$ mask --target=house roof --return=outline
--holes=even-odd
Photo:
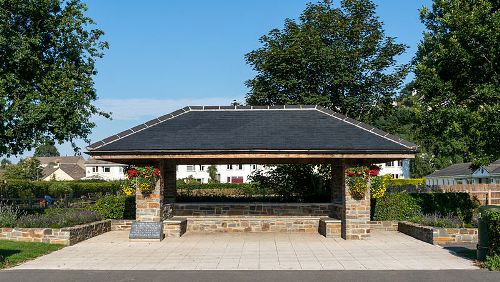
[[[42,173],[44,178],[45,178],[51,175],[56,171],[60,169],[70,176],[74,179],[76,180],[85,177],[85,171],[80,165],[76,164],[59,164],[59,166],[47,166],[43,168],[43,172]]]
[[[152,120],[87,146],[90,155],[113,154],[187,153],[192,152],[267,152],[280,151],[307,152],[316,151],[338,153],[415,153],[418,147],[412,143],[355,120],[318,106],[300,106],[190,106]]]
[[[58,156],[56,157],[37,157],[37,158],[41,163],[42,164],[47,164],[51,163],[58,164],[76,164],[80,162],[83,162],[84,160],[82,156]]]
[[[484,167],[490,174],[500,174],[500,159],[499,159]]]
[[[114,165],[112,166],[124,165],[125,167],[125,164],[118,164],[116,163],[103,160],[101,160],[89,158],[85,163],[85,165]]]
[[[471,175],[474,171],[470,168],[471,164],[470,162],[468,163],[462,163],[454,164],[445,168],[438,170],[431,174],[425,177],[443,177],[452,176]]]

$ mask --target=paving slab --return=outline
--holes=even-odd
[[[368,240],[358,241],[348,241],[332,238],[326,238],[318,234],[254,233],[238,233],[206,234],[186,233],[182,238],[167,238],[160,242],[129,242],[127,231],[112,231],[62,249],[12,268],[15,269],[103,270],[276,270],[420,270],[477,269],[473,262],[456,255],[453,251],[417,240],[400,232],[375,231]]]

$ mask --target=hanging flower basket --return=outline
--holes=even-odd
[[[351,196],[356,199],[362,199],[365,195],[370,183],[370,177],[377,176],[380,168],[375,165],[369,167],[363,166],[354,167],[346,169],[346,175],[347,179],[346,180]]]
[[[129,194],[133,191],[140,190],[144,194],[150,194],[154,191],[156,184],[160,177],[160,173],[159,169],[152,166],[130,166],[125,170],[125,174],[127,178],[127,185],[123,188],[124,194]]]

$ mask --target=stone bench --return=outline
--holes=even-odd
[[[163,232],[165,237],[180,237],[186,232],[187,228],[187,220],[186,218],[182,218],[174,217],[175,218],[168,219],[163,221]]]
[[[203,216],[201,217],[187,217],[187,231],[195,233],[210,233],[219,232],[223,233],[238,232],[275,232],[298,233],[317,233],[318,231],[320,217],[295,217],[291,216],[281,217],[255,216]]]
[[[319,221],[319,233],[327,238],[340,238],[341,236],[341,220],[327,217],[329,218],[321,218]]]

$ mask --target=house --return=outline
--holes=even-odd
[[[86,161],[84,165],[85,167],[85,175],[84,179],[93,179],[114,180],[118,180],[125,179],[124,170],[128,165],[121,164],[100,160],[90,158],[90,159]]]
[[[36,157],[41,163],[42,169],[42,180],[46,181],[55,180],[77,180],[85,177],[85,171],[84,166],[85,160],[80,156],[62,156],[58,157]]]
[[[229,164],[225,165],[216,165],[217,171],[216,179],[221,183],[247,183],[251,181],[251,176],[256,170],[266,171],[273,167],[254,164]],[[209,165],[177,165],[177,179],[183,179],[192,177],[200,183],[208,183],[209,178],[208,169]],[[393,161],[385,163],[377,164],[381,169],[379,173],[381,175],[389,174],[394,178],[409,178],[409,160],[403,160]]]
[[[500,159],[488,165],[482,166],[475,170],[471,170],[471,163],[463,163],[455,164],[437,171],[427,176],[426,177],[426,185],[430,186],[441,185],[468,184],[500,184]]]

